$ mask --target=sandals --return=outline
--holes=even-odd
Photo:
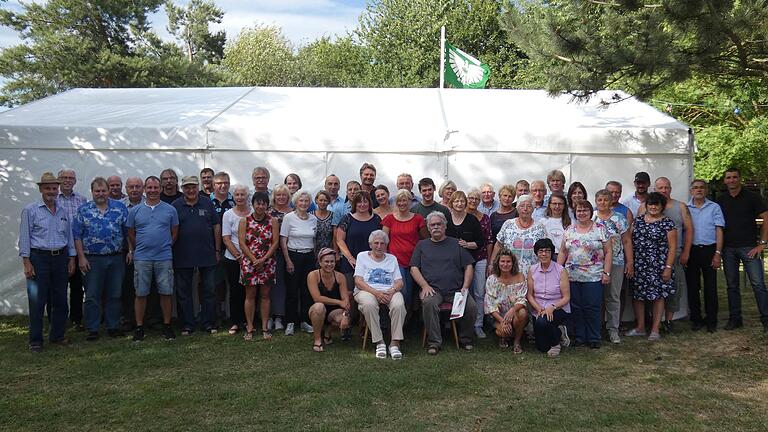
[[[505,349],[509,348],[509,343],[506,338],[499,338],[498,344],[499,348]]]
[[[262,335],[263,339],[267,341],[271,341],[272,339],[272,335],[270,331],[268,330],[262,330]]]
[[[518,354],[522,354],[523,352],[521,345],[519,343],[515,343],[513,349],[513,353],[517,355]]]
[[[329,345],[333,344],[333,340],[329,331],[323,330],[322,332],[322,336],[323,344],[325,345]]]
[[[395,360],[401,360],[403,356],[401,351],[400,351],[398,346],[391,345],[389,348],[389,352],[392,359]]]
[[[238,325],[234,325],[228,330],[228,334],[230,335],[234,335],[239,331],[239,327]]]
[[[385,343],[381,342],[377,344],[376,349],[376,358],[381,359],[386,359],[387,355],[387,347]]]
[[[318,343],[313,343],[313,351],[319,353],[323,352],[324,350],[322,342]]]
[[[253,332],[252,330],[250,331],[246,331],[243,336],[243,339],[246,341],[252,341],[253,337]]]

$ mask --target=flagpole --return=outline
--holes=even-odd
[[[440,47],[440,63],[439,74],[440,72],[439,81],[439,87],[441,90],[444,86],[444,77],[445,55],[445,26],[441,26]]]

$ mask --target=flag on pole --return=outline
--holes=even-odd
[[[444,53],[445,63],[444,71],[445,81],[457,88],[484,88],[490,74],[490,69],[488,65],[479,61],[478,59],[445,41],[445,49]]]

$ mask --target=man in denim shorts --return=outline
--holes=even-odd
[[[175,340],[175,334],[171,327],[172,299],[174,286],[172,246],[177,236],[179,221],[176,208],[160,200],[160,179],[151,175],[145,181],[145,192],[146,198],[144,202],[130,209],[127,223],[129,246],[128,259],[134,262],[134,279],[136,295],[134,304],[136,325],[133,341],[140,341],[144,339],[143,319],[151,284],[154,278],[159,294],[163,318],[163,335],[166,340]]]

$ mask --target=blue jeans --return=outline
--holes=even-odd
[[[582,342],[600,342],[601,304],[603,297],[603,286],[600,281],[592,282],[582,282],[570,281],[572,320],[574,329],[575,339]]]
[[[725,247],[723,250],[723,266],[727,287],[727,293],[729,309],[729,320],[736,323],[742,323],[742,310],[739,277],[739,262],[743,263],[744,269],[752,286],[761,320],[764,325],[768,325],[768,292],[765,285],[763,263],[762,257],[749,258],[747,254],[753,247]]]
[[[195,312],[193,298],[193,274],[194,268],[175,268],[174,272],[178,299],[181,311],[182,327],[190,331],[194,331],[196,326]],[[203,329],[208,329],[214,327],[214,317],[216,301],[214,279],[216,266],[210,266],[206,267],[198,267],[200,280],[202,287],[200,302],[201,310],[200,321]]]
[[[43,340],[43,319],[47,302],[51,305],[49,340],[53,342],[64,338],[66,322],[68,314],[67,293],[67,286],[69,277],[67,267],[69,258],[65,251],[59,255],[55,256],[48,254],[32,252],[29,258],[35,272],[35,277],[26,281],[29,305],[29,341],[30,345],[42,346]]]
[[[473,279],[473,289],[472,294],[477,307],[477,314],[474,325],[476,327],[483,327],[483,322],[485,314],[484,311],[484,302],[486,278],[487,262],[486,258],[475,263]]]
[[[399,267],[403,281],[403,287],[401,293],[404,299],[406,310],[407,312],[412,303],[413,295],[413,284],[414,284],[412,275],[410,273],[410,267],[406,266],[399,266]]]
[[[87,255],[91,270],[83,275],[85,290],[85,328],[92,333],[98,331],[100,323],[102,295],[105,297],[105,308],[104,315],[105,327],[110,330],[118,329],[120,322],[122,281],[124,276],[125,266],[122,253],[114,255]]]

